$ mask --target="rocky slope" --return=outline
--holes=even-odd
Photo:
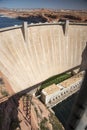
[[[17,94],[16,96],[14,96],[10,98],[6,101],[0,104],[0,130],[32,130],[30,129],[35,130],[64,130],[64,129],[62,125],[53,114],[49,111],[48,110],[37,98],[33,97],[32,96],[31,102],[31,104],[30,109],[28,105],[28,109],[25,110],[24,107],[24,100],[23,100],[26,96],[19,97]],[[27,111],[30,111],[30,113],[26,114]],[[29,100],[28,101],[29,103]]]

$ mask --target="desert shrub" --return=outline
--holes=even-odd
[[[40,130],[49,130],[46,125],[47,120],[48,121],[45,117],[40,123]]]

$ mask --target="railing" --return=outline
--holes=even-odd
[[[27,24],[27,27],[42,26],[53,25],[65,25],[66,22],[58,22],[50,23],[46,22],[44,23],[35,23]],[[23,28],[23,25],[20,25],[16,25],[18,26],[14,26],[2,28],[1,27],[0,32],[11,30],[21,28]],[[87,25],[87,23],[78,23],[80,22],[76,23],[78,22],[74,23],[76,22],[72,23],[74,22],[69,22],[69,25]],[[26,22],[22,23],[24,24]]]

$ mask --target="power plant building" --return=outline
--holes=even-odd
[[[53,84],[46,88],[42,90],[41,100],[42,98],[42,100],[48,107],[54,105],[55,103],[55,105],[60,102],[62,101],[71,95],[79,90],[83,79],[83,75],[85,75],[81,72],[64,81],[58,84],[57,85]]]

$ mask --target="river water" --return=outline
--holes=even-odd
[[[54,107],[52,108],[55,113],[56,116],[63,125],[64,126],[66,126],[68,119],[72,110],[74,104],[77,96],[79,94],[77,93],[74,94],[65,100]]]

